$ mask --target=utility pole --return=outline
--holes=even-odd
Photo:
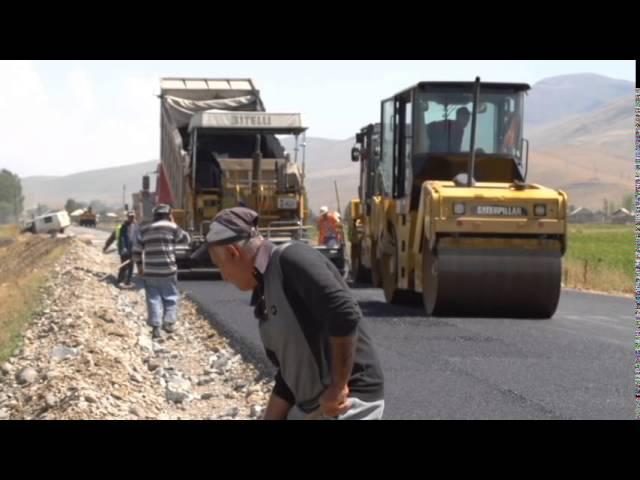
[[[334,183],[336,195],[338,212],[341,216],[342,215],[342,211],[341,210],[339,194],[338,189],[337,182],[338,181],[334,180]]]
[[[13,181],[13,193],[14,211],[15,221],[17,225],[19,222],[20,216],[22,212],[21,204],[22,196],[22,190],[21,186],[20,177],[16,174],[11,174]]]

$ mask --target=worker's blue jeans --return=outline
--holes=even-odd
[[[175,323],[177,319],[179,295],[177,284],[177,275],[165,277],[145,277],[144,280],[148,313],[148,324],[153,327],[160,327],[164,325],[170,325]]]

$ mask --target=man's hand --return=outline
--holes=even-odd
[[[138,275],[142,276],[144,274],[144,270],[142,265],[141,264],[137,264],[137,269]]]
[[[324,392],[320,398],[320,407],[324,415],[331,417],[336,417],[348,411],[352,404],[348,400],[349,389],[347,385],[341,387],[331,384],[328,389]]]
[[[321,409],[326,416],[335,417],[346,412],[351,406],[347,399],[349,391],[347,384],[352,373],[357,335],[352,335],[343,337],[330,337],[332,352],[332,370],[331,383],[327,390],[320,396],[320,405]]]

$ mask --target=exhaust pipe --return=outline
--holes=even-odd
[[[469,159],[467,185],[469,187],[473,186],[474,175],[475,159],[476,129],[478,104],[480,85],[480,77],[476,77],[474,86],[472,114],[471,135],[471,154]]]
[[[255,201],[255,208],[256,212],[260,213],[260,204],[259,199],[260,189],[262,161],[261,144],[261,137],[258,133],[256,136],[256,144],[255,151],[252,158],[252,191]]]

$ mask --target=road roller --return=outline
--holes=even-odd
[[[379,159],[368,151],[366,134],[357,135],[351,160],[368,163],[360,171],[372,171],[359,186],[359,198],[352,201],[352,210],[361,221],[352,238],[352,262],[377,275],[387,303],[423,302],[427,315],[551,318],[557,307],[561,289],[561,264],[567,242],[567,197],[565,192],[527,182],[529,143],[523,136],[524,99],[531,86],[526,84],[482,82],[477,78],[472,82],[421,82],[381,102],[381,119],[379,127]]]
[[[367,125],[359,130],[355,136],[357,144],[351,151],[352,161],[360,163],[358,197],[350,200],[349,205],[350,214],[348,228],[348,233],[350,246],[351,274],[353,280],[361,284],[372,284],[376,287],[381,287],[381,278],[375,254],[376,248],[372,232],[376,230],[373,220],[372,213],[380,210],[378,206],[382,199],[379,186],[380,178],[378,166],[380,155],[380,123]]]

